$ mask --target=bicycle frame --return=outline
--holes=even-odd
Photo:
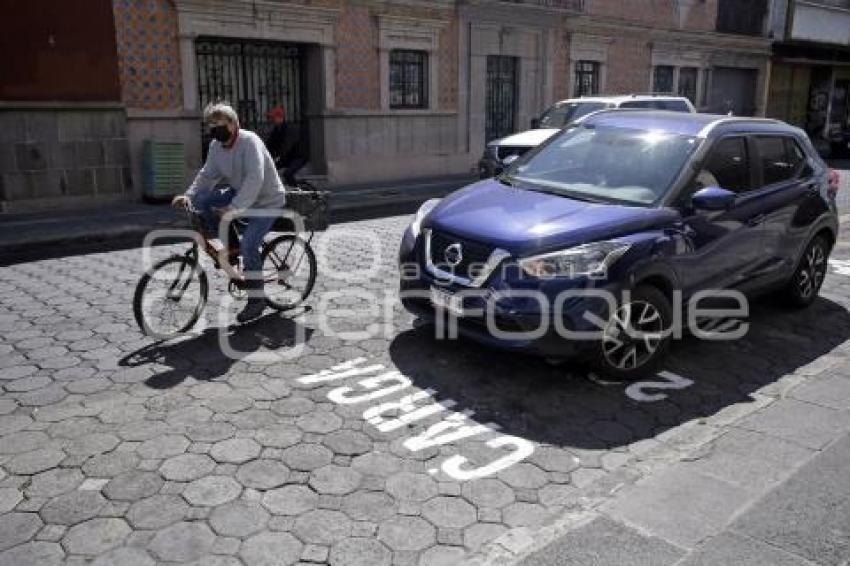
[[[184,255],[196,269],[200,267],[199,259],[200,241],[207,242],[203,232],[203,224],[200,220],[200,216],[199,211],[190,204],[186,209],[189,216],[190,223],[198,235],[198,239],[193,242],[192,247]],[[238,281],[241,276],[224,257],[213,257],[217,263],[233,281]],[[286,254],[282,259],[276,256],[276,254],[271,254],[272,262],[278,271],[284,265],[289,257],[292,247],[290,247]],[[308,237],[304,241],[309,248],[315,235],[315,231],[310,231]],[[297,272],[304,258],[303,253],[295,265],[290,271]],[[232,224],[235,233],[241,237],[238,230]],[[188,286],[188,281],[184,284],[181,294]],[[234,224],[239,222],[238,218]]]
[[[180,270],[175,278],[174,282],[170,286],[167,293],[168,298],[175,301],[179,301],[191,282],[193,273],[200,269],[199,258],[199,247],[197,242],[193,242],[192,247],[188,250],[183,255],[191,269],[189,277],[187,277],[179,290],[177,290],[178,285],[183,275],[184,268],[188,264],[181,264]]]

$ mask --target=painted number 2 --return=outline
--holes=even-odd
[[[659,392],[652,392],[652,390],[680,390],[691,386],[694,382],[689,379],[667,371],[662,371],[657,376],[662,380],[656,381],[642,381],[634,383],[625,390],[625,394],[630,398],[636,401],[645,402],[653,402],[663,400],[669,396],[665,393]]]

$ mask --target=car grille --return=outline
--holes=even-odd
[[[442,232],[433,232],[431,236],[430,257],[432,263],[442,270],[467,279],[473,279],[481,274],[483,265],[488,261],[492,251],[490,246]],[[446,248],[454,244],[461,245],[462,259],[454,268],[449,264],[445,256]]]
[[[531,149],[531,147],[519,146],[499,146],[497,154],[499,160],[503,160],[508,157],[513,155],[522,156]]]

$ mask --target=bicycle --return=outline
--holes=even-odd
[[[190,205],[187,211],[191,227],[196,233],[191,246],[185,253],[172,255],[155,263],[139,280],[133,298],[134,318],[144,334],[160,339],[169,339],[189,331],[198,321],[208,300],[209,284],[207,276],[200,262],[202,246],[217,268],[233,274],[231,267],[240,263],[238,252],[229,251],[227,259],[230,266],[221,265],[220,251],[205,237],[203,225],[197,211]],[[311,244],[316,231],[326,229],[328,224],[328,193],[316,190],[310,183],[299,182],[296,190],[287,190],[284,210],[289,209],[302,218],[309,236],[305,239],[295,232],[296,224],[289,215],[282,215],[276,221],[269,233],[284,233],[265,240],[261,251],[262,269],[267,304],[274,310],[285,311],[296,308],[306,300],[314,287],[317,274],[317,262]],[[247,295],[243,281],[229,277],[228,292],[235,300],[243,300]],[[238,219],[230,227],[229,242],[238,241],[241,223]]]

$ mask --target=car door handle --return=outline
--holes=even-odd
[[[764,214],[759,214],[747,220],[746,223],[747,226],[756,226],[760,224],[766,219],[766,215]]]

